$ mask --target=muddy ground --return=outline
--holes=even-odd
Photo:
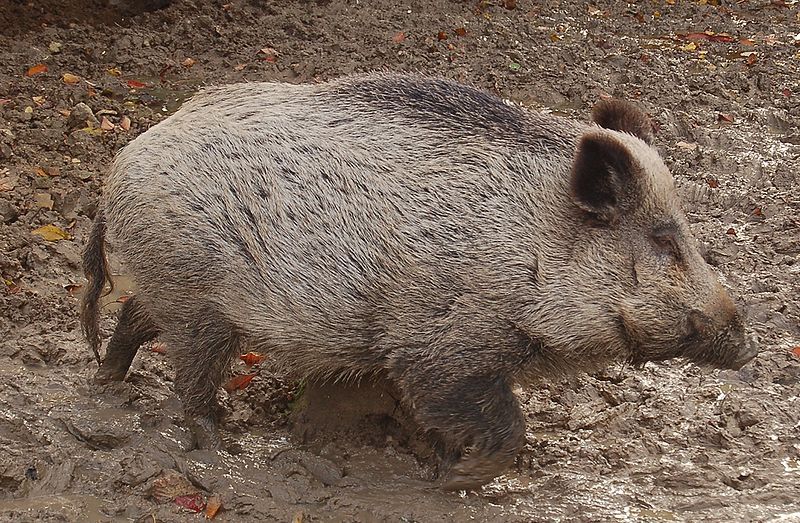
[[[0,0],[0,409],[0,521],[196,521],[203,517],[181,506],[221,500],[220,521],[800,521],[800,364],[791,350],[800,343],[800,17],[797,1],[708,1],[568,2],[514,0],[347,1],[177,0],[163,10],[143,11],[158,2],[83,0]],[[224,430],[232,452],[188,452],[168,359],[158,350],[142,350],[126,383],[100,388],[90,383],[96,366],[79,333],[76,308],[82,282],[78,259],[108,164],[118,148],[171,113],[199,86],[251,80],[312,82],[373,69],[425,71],[464,80],[531,107],[586,118],[593,103],[608,94],[638,101],[658,122],[657,144],[673,171],[694,229],[722,279],[748,306],[752,329],[760,339],[762,355],[740,371],[711,371],[680,363],[649,364],[642,370],[619,367],[518,391],[528,417],[527,445],[515,469],[478,492],[451,494],[429,488],[432,469],[425,445],[379,411],[347,426],[348,433],[337,436],[314,423],[290,423],[313,393],[270,372],[268,359],[245,390],[220,394],[228,413]],[[392,396],[350,390],[352,413],[374,405],[392,411]],[[336,402],[318,403],[317,417],[329,420]],[[110,333],[116,303],[108,303],[103,326]],[[129,290],[122,267],[115,265],[121,292]]]

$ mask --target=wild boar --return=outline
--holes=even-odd
[[[204,90],[167,119],[135,139],[116,156],[85,252],[84,267],[89,283],[82,310],[82,325],[96,355],[99,347],[98,299],[109,277],[103,242],[114,244],[139,293],[125,304],[97,379],[122,380],[140,344],[158,335],[168,345],[176,370],[175,387],[200,446],[220,447],[216,393],[231,360],[243,346],[265,353],[289,373],[313,379],[354,379],[376,373],[393,381],[420,425],[446,441],[445,458],[454,463],[444,479],[445,489],[475,488],[507,469],[524,442],[525,423],[511,384],[569,371],[597,369],[616,359],[639,364],[676,357],[727,368],[739,368],[757,353],[738,309],[701,256],[678,201],[669,171],[651,144],[654,128],[645,113],[622,101],[600,102],[588,124],[526,110],[480,90],[443,79],[382,73],[355,76],[317,85],[251,83]]]

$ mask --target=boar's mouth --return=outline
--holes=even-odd
[[[758,353],[757,344],[753,338],[745,335],[743,325],[738,322],[733,323],[713,336],[704,336],[696,332],[685,334],[679,339],[667,346],[659,347],[652,347],[646,342],[636,339],[631,329],[627,328],[623,315],[619,319],[624,337],[630,348],[628,362],[635,367],[640,368],[650,361],[656,362],[679,358],[687,360],[697,364],[723,369],[739,370],[753,359]]]

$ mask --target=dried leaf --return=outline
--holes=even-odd
[[[401,43],[405,40],[406,36],[404,32],[398,32],[392,37],[392,41],[395,43]]]
[[[46,171],[41,167],[36,167],[34,170],[35,174],[38,176],[43,177],[47,177],[48,175]]]
[[[467,34],[467,32],[465,28],[464,27],[461,27],[454,29],[454,33],[458,36],[461,37],[465,37]]]
[[[185,476],[174,470],[165,470],[159,477],[154,480],[149,489],[149,495],[159,502],[171,501],[180,496],[184,496],[197,494],[197,489]]]
[[[193,66],[196,62],[195,60],[189,57],[187,57],[182,63],[182,64],[184,67],[189,68]]]
[[[62,75],[62,79],[66,84],[71,85],[73,85],[79,83],[81,79],[79,76],[69,73],[65,73]]]
[[[174,503],[193,512],[202,512],[206,506],[205,498],[199,493],[195,493],[196,494],[178,496],[174,498]]]
[[[785,87],[782,91],[782,93],[785,97],[790,98],[792,93],[790,89],[786,88]]]
[[[161,342],[157,342],[152,344],[151,348],[151,352],[157,353],[160,354],[166,354],[167,350],[166,344],[165,344]]]
[[[265,56],[264,60],[268,62],[273,63],[277,62],[277,57],[278,53],[274,48],[270,47],[266,47],[259,50],[259,52],[264,54]]]
[[[679,47],[679,49],[684,51],[691,52],[696,50],[698,46],[695,42],[691,42]]]
[[[46,100],[44,96],[33,96],[32,98],[33,102],[40,106],[44,104]]]
[[[719,187],[719,183],[717,179],[712,177],[707,177],[706,181],[710,188],[717,188]]]
[[[738,235],[737,234],[734,228],[730,227],[726,232],[726,234],[734,236]]]
[[[248,386],[252,380],[256,375],[256,373],[250,373],[252,374],[247,374],[235,376],[222,386],[228,393],[233,392],[238,390],[242,390]]]
[[[48,241],[57,241],[71,238],[70,234],[55,225],[49,224],[33,230],[31,234],[37,235]]]
[[[557,42],[564,38],[562,37],[564,36],[559,35],[556,33],[551,33],[549,37],[552,42]]]
[[[114,129],[114,125],[107,117],[103,116],[101,122],[100,127],[101,129],[106,131],[110,131]]]
[[[48,68],[45,64],[40,63],[29,68],[25,74],[25,76],[31,77],[42,73],[47,72]]]
[[[793,355],[799,358],[800,358],[800,346],[796,346],[790,351]]]
[[[121,76],[122,73],[120,69],[115,67],[114,67],[107,70],[108,74],[116,77]]]
[[[448,37],[447,33],[443,31],[440,31],[437,35],[437,39],[440,41],[446,40]]]
[[[148,86],[147,84],[136,80],[127,80],[127,86],[132,89],[138,89],[147,88]]]
[[[246,66],[245,64],[241,63],[240,63],[235,66],[234,65],[234,70],[238,71],[242,71]]]
[[[221,496],[214,494],[207,499],[205,517],[210,520],[215,518],[222,505]]]
[[[62,44],[59,42],[54,41],[49,44],[48,48],[51,52],[55,54],[61,52],[62,48]]]
[[[761,207],[757,207],[753,210],[752,215],[759,217],[764,217],[764,214]]]
[[[719,113],[718,116],[718,120],[719,122],[732,123],[734,122],[734,116],[730,114],[724,113]]]
[[[129,130],[131,125],[131,121],[129,117],[125,116],[123,116],[120,120],[119,126],[125,131]]]
[[[64,288],[68,293],[69,294],[73,296],[75,295],[82,289],[83,285],[81,284],[68,284],[64,286]]]
[[[132,296],[131,294],[126,294],[119,296],[115,301],[115,302],[120,303],[124,303],[128,301]]]
[[[256,364],[260,363],[265,360],[265,356],[261,354],[253,352],[249,352],[240,356],[240,359],[244,362],[246,366],[251,367]]]

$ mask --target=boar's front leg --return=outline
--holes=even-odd
[[[192,432],[194,445],[202,449],[219,449],[223,447],[219,432],[219,408],[216,395],[223,380],[229,369],[230,362],[239,350],[239,340],[229,325],[224,321],[214,322],[205,321],[192,327],[189,333],[184,332],[179,335],[163,335],[169,351],[173,356],[175,367],[175,391],[182,402],[187,425]]]
[[[525,424],[522,412],[507,377],[494,373],[491,367],[484,367],[484,373],[472,374],[461,374],[458,369],[466,362],[448,359],[449,365],[420,361],[405,369],[399,381],[406,402],[412,406],[418,421],[425,429],[433,430],[444,439],[447,448],[467,451],[446,475],[442,488],[449,490],[471,489],[479,487],[506,471],[513,463],[524,442]]]

